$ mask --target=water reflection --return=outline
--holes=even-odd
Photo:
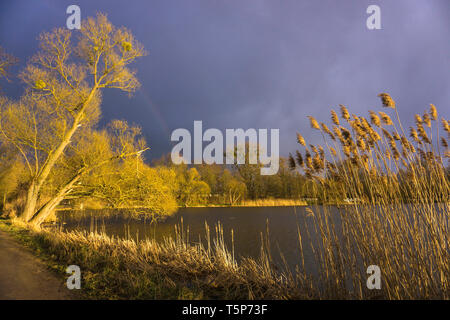
[[[89,210],[60,212],[59,217],[63,230],[70,231],[74,230],[103,231],[108,235],[124,238],[130,237],[136,240],[141,240],[146,238],[161,241],[166,237],[175,237],[175,226],[182,226],[191,243],[200,242],[207,246],[205,223],[209,225],[211,232],[211,238],[214,239],[216,234],[216,226],[220,224],[223,229],[225,243],[231,250],[232,244],[232,230],[235,257],[239,260],[243,257],[251,257],[256,258],[260,257],[262,238],[267,237],[275,264],[284,265],[282,255],[290,268],[301,264],[299,238],[299,231],[301,235],[306,270],[312,274],[316,271],[315,261],[311,247],[311,243],[315,246],[319,245],[319,239],[315,236],[313,219],[309,217],[304,207],[262,207],[252,208],[247,207],[243,208],[183,208],[175,215],[162,222],[154,223],[150,220],[126,218],[118,210]],[[340,216],[336,208],[336,217]]]

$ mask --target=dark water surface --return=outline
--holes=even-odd
[[[312,218],[308,216],[305,207],[235,207],[233,208],[181,208],[178,213],[162,222],[154,223],[148,220],[125,218],[116,210],[101,210],[67,211],[59,213],[59,220],[62,224],[62,229],[68,231],[76,230],[95,231],[103,231],[107,234],[125,238],[129,237],[140,240],[147,238],[154,239],[161,241],[166,237],[173,237],[175,233],[175,226],[183,226],[184,233],[188,237],[190,242],[201,242],[206,245],[206,233],[205,222],[209,225],[211,238],[215,240],[216,232],[216,226],[221,225],[225,242],[228,248],[233,249],[236,259],[240,260],[241,257],[248,257],[259,258],[261,251],[262,237],[269,240],[271,254],[276,264],[282,265],[284,258],[290,268],[301,265],[299,239],[299,231],[301,235],[306,270],[315,273],[314,258],[311,248],[311,243],[317,244],[318,239],[314,232],[314,223]],[[336,216],[340,215],[336,209]]]

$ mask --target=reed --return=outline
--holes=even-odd
[[[400,299],[449,298],[450,253],[449,246],[449,173],[443,163],[449,156],[448,143],[440,141],[439,125],[434,125],[438,119],[437,109],[433,104],[423,116],[416,114],[416,128],[411,128],[410,137],[406,136],[399,118],[396,104],[387,93],[380,94],[384,106],[394,110],[396,122],[385,112],[370,112],[370,121],[363,117],[350,114],[346,107],[341,106],[342,120],[338,119],[336,112],[332,111],[331,116],[334,123],[333,137],[325,125],[316,129],[323,132],[324,145],[328,150],[328,156],[313,149],[304,148],[305,157],[314,159],[308,166],[291,158],[292,168],[301,168],[309,178],[317,182],[317,194],[330,202],[336,198],[350,198],[356,200],[340,210],[340,226],[332,222],[330,206],[312,208],[316,233],[320,234],[321,245],[315,252],[320,268],[320,283],[324,284],[326,293],[336,297],[366,298],[367,294],[365,287],[366,269],[369,265],[379,265],[382,273],[382,289],[376,294],[387,299]],[[444,131],[449,136],[448,120],[442,119]],[[309,116],[310,123],[316,121]]]
[[[231,299],[235,300],[246,299],[305,299],[318,298],[308,278],[303,276],[296,277],[289,272],[277,272],[273,267],[269,251],[265,246],[267,239],[266,237],[261,249],[261,256],[257,259],[245,258],[238,264],[234,258],[233,249],[229,250],[225,244],[222,227],[219,223],[211,233],[210,227],[205,224],[206,246],[200,243],[193,243],[189,238],[189,231],[181,224],[175,228],[175,236],[166,238],[163,242],[148,239],[135,242],[130,236],[125,239],[108,236],[102,232],[68,232],[28,229],[20,228],[21,232],[25,231],[28,235],[28,245],[51,258],[52,262],[60,265],[62,273],[66,265],[75,264],[81,267],[83,292],[93,299]]]

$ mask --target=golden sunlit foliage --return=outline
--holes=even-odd
[[[101,90],[105,88],[114,88],[130,93],[134,92],[139,86],[135,71],[129,68],[130,64],[146,54],[141,44],[135,40],[130,31],[123,27],[117,28],[112,25],[104,14],[99,14],[82,22],[79,39],[74,39],[72,32],[64,28],[42,33],[39,38],[40,48],[19,75],[25,86],[24,94],[17,100],[12,100],[5,97],[0,97],[0,143],[21,157],[27,173],[27,182],[23,184],[24,190],[22,197],[26,200],[17,209],[22,220],[39,226],[61,201],[73,194],[86,174],[91,176],[103,166],[108,166],[112,170],[122,170],[116,165],[123,165],[124,158],[133,157],[142,162],[142,154],[147,148],[138,127],[130,126],[125,121],[112,121],[107,130],[98,130],[96,126],[100,116]],[[0,61],[0,76],[5,76],[7,69],[15,60],[1,50]],[[140,184],[151,196],[160,184],[146,185]],[[145,205],[155,201],[155,197],[149,197]],[[165,198],[168,208],[173,206],[169,200]],[[168,212],[174,212],[172,207]],[[158,212],[165,211],[160,208]]]

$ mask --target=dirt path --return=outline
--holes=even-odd
[[[35,299],[50,300],[74,299],[75,295],[66,288],[64,279],[58,278],[47,269],[45,264],[31,253],[30,250],[17,243],[11,236],[0,230],[0,300],[21,300],[26,299],[37,300]]]

